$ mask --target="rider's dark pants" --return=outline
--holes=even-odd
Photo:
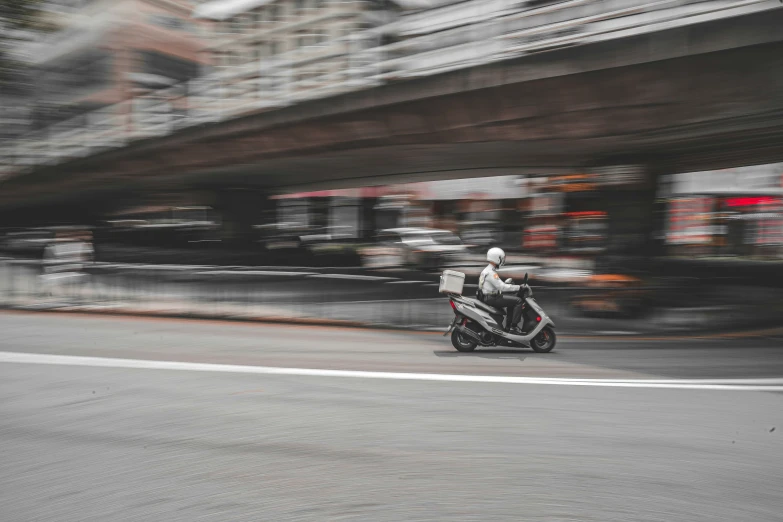
[[[484,300],[485,303],[491,306],[499,308],[506,308],[506,328],[509,329],[519,324],[522,314],[522,298],[515,296],[507,296],[500,295],[496,296],[487,296]]]

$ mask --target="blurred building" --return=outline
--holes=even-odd
[[[0,142],[9,143],[29,131],[33,78],[30,72],[31,55],[30,50],[31,45],[42,37],[44,27],[56,28],[59,19],[51,9],[59,7],[57,1],[41,4],[42,10],[33,14],[37,19],[37,23],[25,28],[17,28],[5,27],[4,19],[6,12],[0,13],[0,85]]]
[[[496,38],[506,29],[498,20],[518,11],[520,7],[531,2],[522,0],[406,0],[399,3],[404,8],[399,19],[382,28],[386,40],[391,43],[384,51],[383,57],[389,65],[382,71],[395,77],[408,77],[445,71],[471,63],[482,63],[492,54],[501,52],[501,42]]]
[[[204,63],[200,52],[203,46],[199,27],[189,19],[193,4],[185,0],[128,0],[121,2],[110,0],[61,0],[51,7],[49,18],[62,27],[31,47],[32,62],[35,70],[35,109],[32,115],[35,127],[39,128],[71,120],[78,126],[79,119],[92,111],[106,107],[116,107],[141,93],[162,89],[198,76]],[[118,109],[129,111],[129,106]]]
[[[73,16],[90,0],[47,0],[35,6],[37,10],[33,12],[34,19],[28,28],[13,30],[3,30],[3,37],[0,42],[3,48],[4,56],[13,62],[10,76],[0,79],[0,140],[15,140],[31,130],[32,119],[36,100],[35,95],[36,76],[34,66],[41,42],[54,32],[60,31],[71,23]]]
[[[358,51],[379,43],[376,36],[363,32],[387,23],[397,8],[397,3],[390,0],[363,0],[359,1],[337,0],[213,0],[200,4],[194,11],[194,18],[212,20],[209,50],[218,69],[217,74],[227,92],[224,97],[230,104],[267,103],[269,91],[284,91],[287,98],[295,97],[297,92],[317,90],[325,95],[351,80],[351,70],[363,65],[355,62]]]

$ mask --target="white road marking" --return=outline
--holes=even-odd
[[[689,380],[635,380],[548,378],[442,374],[382,372],[272,367],[181,362],[126,359],[5,352],[0,352],[0,363],[14,363],[113,368],[168,370],[204,372],[302,376],[429,381],[512,384],[608,387],[748,391],[783,391],[783,378],[761,379]]]
[[[316,273],[308,272],[275,271],[253,270],[233,271],[227,270],[212,270],[206,271],[196,272],[197,275],[218,275],[241,276],[256,275],[260,276],[301,277],[316,275]]]
[[[359,280],[370,281],[390,281],[398,278],[391,277],[369,276],[364,275],[342,274],[318,274],[307,276],[312,278],[329,279]]]

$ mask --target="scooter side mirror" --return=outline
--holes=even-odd
[[[525,274],[523,282],[524,285],[527,285],[528,281],[528,273],[525,273]]]

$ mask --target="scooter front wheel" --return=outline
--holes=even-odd
[[[452,333],[451,338],[452,345],[460,352],[471,352],[476,349],[477,344],[467,336],[455,329]]]
[[[531,342],[530,345],[533,350],[538,353],[547,353],[553,350],[556,344],[556,335],[554,331],[550,326],[545,326]]]

